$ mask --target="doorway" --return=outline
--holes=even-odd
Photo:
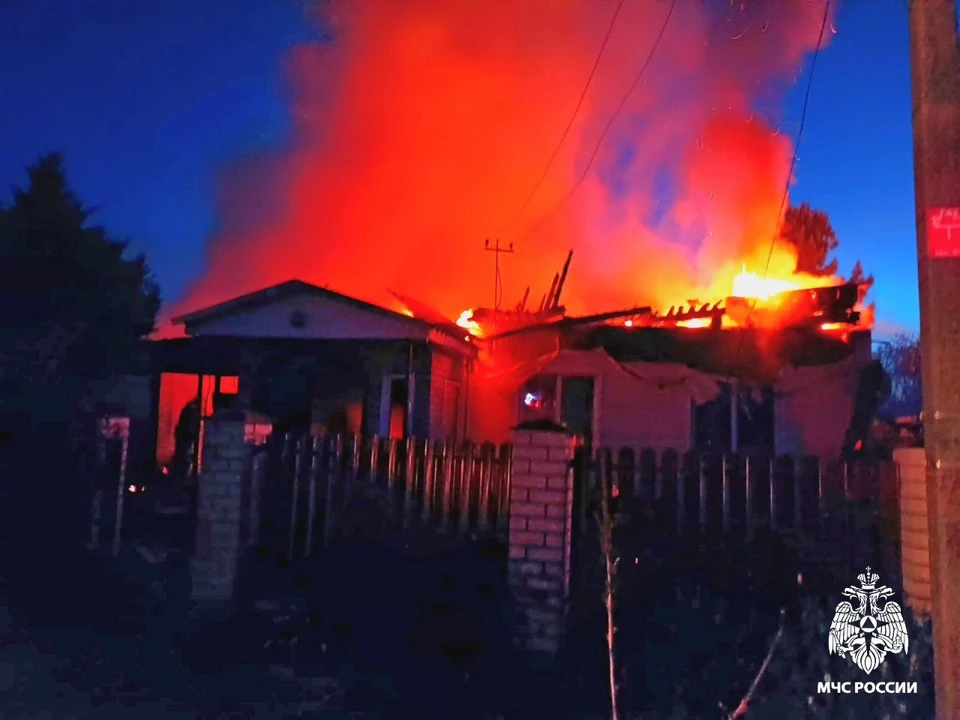
[[[587,448],[592,448],[594,432],[594,411],[596,384],[593,376],[562,376],[560,382],[560,421],[579,437]]]
[[[409,382],[406,375],[392,375],[383,378],[380,414],[379,435],[391,439],[401,439],[406,437],[408,422],[409,392]]]

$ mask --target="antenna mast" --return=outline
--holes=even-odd
[[[500,297],[502,293],[502,285],[499,266],[499,258],[501,253],[514,254],[513,243],[511,242],[507,248],[502,248],[499,243],[499,239],[497,238],[493,247],[491,247],[489,239],[485,240],[485,251],[495,252],[495,271],[494,294],[493,317],[493,324],[494,336],[497,331],[497,319],[500,303]]]

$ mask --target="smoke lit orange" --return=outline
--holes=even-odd
[[[220,191],[220,230],[210,239],[206,271],[168,314],[173,315],[295,277],[385,305],[387,286],[412,294],[455,319],[463,308],[492,303],[493,257],[482,250],[485,237],[515,243],[516,253],[501,259],[504,303],[510,306],[528,285],[545,289],[570,248],[577,249],[563,301],[572,313],[646,304],[665,308],[693,297],[724,298],[742,267],[761,269],[774,232],[793,149],[788,136],[757,115],[752,104],[758,89],[792,81],[817,40],[824,0],[730,3],[679,2],[645,77],[624,106],[583,183],[562,210],[539,222],[577,182],[597,139],[650,48],[668,7],[658,0],[626,2],[579,115],[548,176],[518,222],[508,224],[544,168],[570,118],[609,23],[613,6],[592,0],[367,1],[316,4],[316,15],[330,41],[295,47],[286,64],[292,90],[293,135],[285,150],[242,161],[224,170]]]

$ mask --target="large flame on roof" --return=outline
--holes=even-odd
[[[776,295],[806,288],[827,287],[843,283],[842,279],[831,276],[825,277],[796,273],[786,277],[771,277],[748,271],[744,265],[742,272],[734,277],[731,296],[768,301]]]
[[[564,293],[564,304],[572,315],[639,304],[666,307],[693,296],[708,297],[713,274],[723,266],[761,268],[756,256],[769,247],[793,154],[790,123],[782,128],[770,92],[794,81],[817,42],[824,14],[824,0],[705,2],[679,0],[642,80],[627,97],[588,168],[596,144],[655,43],[670,3],[649,0],[624,3],[589,90],[542,184],[529,196],[570,121],[613,15],[613,4],[586,0],[365,0],[313,3],[324,38],[293,48],[287,62],[292,98],[292,136],[284,148],[225,167],[220,185],[218,229],[210,241],[203,275],[167,313],[177,315],[294,278],[388,305],[385,287],[408,291],[451,318],[490,295],[495,257],[483,249],[484,237],[515,243],[516,253],[500,259],[503,298],[519,297],[526,286],[546,289],[571,246],[578,255]],[[578,188],[558,212],[552,212],[573,187]]]
[[[473,309],[469,309],[462,312],[456,322],[457,325],[467,330],[472,335],[476,337],[482,337],[482,332],[480,324],[473,319]]]

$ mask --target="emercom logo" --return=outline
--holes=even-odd
[[[884,661],[888,653],[907,653],[909,641],[906,626],[900,605],[892,600],[881,605],[880,601],[893,595],[893,590],[886,586],[878,586],[879,576],[866,567],[866,572],[858,576],[860,587],[850,586],[843,590],[844,595],[857,601],[856,608],[848,600],[838,604],[829,630],[828,641],[829,653],[848,658],[868,675]]]
[[[843,595],[855,601],[855,605],[849,601],[842,601],[837,605],[828,634],[828,652],[848,660],[868,675],[879,667],[889,654],[908,654],[909,640],[901,607],[897,602],[885,600],[895,594],[890,587],[878,584],[879,576],[868,566],[865,572],[857,577],[860,586],[852,585],[844,589]],[[917,694],[918,682],[881,682],[855,681],[833,682],[828,678],[825,682],[818,682],[817,693],[843,693]]]

